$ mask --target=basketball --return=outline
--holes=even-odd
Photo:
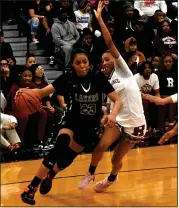
[[[16,97],[16,105],[19,112],[23,112],[25,114],[32,114],[36,112],[40,109],[41,105],[41,99],[38,93],[35,91],[28,89],[23,89],[23,91],[17,94]]]

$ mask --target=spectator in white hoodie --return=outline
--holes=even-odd
[[[156,10],[160,10],[166,14],[167,12],[167,6],[165,1],[163,0],[135,0],[134,4],[134,8],[138,10],[140,15],[141,15],[143,19],[147,19],[145,18],[153,16]]]
[[[17,133],[15,128],[17,125],[17,119],[13,116],[1,113],[1,137],[0,146],[1,146],[8,149],[10,151],[16,150],[20,148],[21,144],[20,138],[19,137]]]

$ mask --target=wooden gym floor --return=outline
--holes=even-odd
[[[95,193],[93,190],[93,184],[91,184],[89,189],[84,191],[78,190],[77,185],[80,180],[87,170],[90,162],[91,154],[85,154],[78,156],[72,165],[57,175],[54,181],[52,190],[46,196],[42,196],[38,191],[36,195],[36,206],[98,206],[177,206],[177,147],[176,143],[175,145],[171,145],[151,147],[136,149],[131,150],[125,158],[123,167],[119,175],[118,181],[114,184],[104,193]],[[40,164],[41,160],[36,160],[34,161],[27,161],[3,164],[1,166],[1,206],[29,206],[21,202],[20,195],[29,182],[34,176]],[[106,177],[110,171],[111,167],[110,161],[112,153],[106,152],[97,170],[95,181],[98,181]]]

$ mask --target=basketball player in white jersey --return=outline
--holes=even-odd
[[[105,150],[115,141],[119,139],[117,146],[115,147],[112,159],[112,169],[111,173],[108,177],[103,180],[98,182],[94,187],[95,192],[102,192],[104,191],[117,180],[117,175],[122,166],[122,159],[132,147],[142,139],[145,134],[146,130],[146,123],[142,105],[141,94],[139,88],[133,75],[126,63],[115,46],[113,42],[109,32],[102,19],[101,14],[103,7],[103,3],[99,0],[98,8],[95,14],[101,28],[105,42],[109,50],[103,54],[102,58],[103,66],[106,71],[112,71],[109,78],[110,82],[118,94],[122,103],[122,106],[120,111],[116,118],[117,124],[110,128],[106,127],[103,135],[99,143],[92,154],[92,158],[88,173],[84,176],[78,185],[78,188],[82,189],[86,189],[88,187],[89,183],[93,181],[95,177],[94,173],[97,166]],[[113,109],[113,103],[108,100],[110,105],[110,109],[108,113]],[[105,115],[104,118],[105,121]]]

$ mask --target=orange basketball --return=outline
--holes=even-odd
[[[23,113],[26,114],[32,114],[38,111],[41,107],[41,99],[38,93],[35,91],[28,89],[29,90],[24,90],[16,95],[16,104],[18,111]]]

